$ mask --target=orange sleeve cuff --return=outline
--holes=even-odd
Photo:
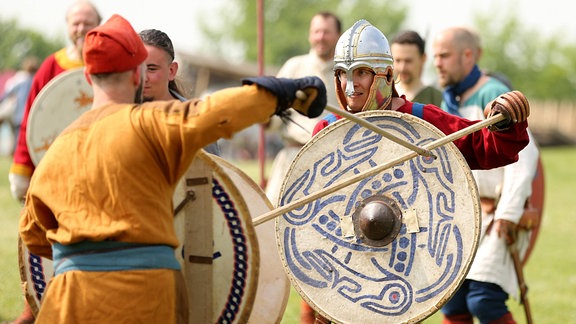
[[[21,164],[13,163],[10,168],[10,173],[17,174],[22,176],[31,177],[33,172],[33,169],[28,166]]]

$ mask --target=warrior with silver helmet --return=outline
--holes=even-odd
[[[350,111],[346,100],[346,96],[352,96],[354,92],[354,71],[362,68],[371,70],[374,74],[374,80],[370,92],[369,97],[361,111],[382,109],[390,104],[393,92],[395,92],[393,85],[393,59],[388,41],[382,32],[365,20],[361,20],[357,22],[340,37],[336,47],[334,60],[335,62],[335,77],[337,98],[341,106]],[[347,81],[346,91],[343,90],[340,82],[345,77]]]

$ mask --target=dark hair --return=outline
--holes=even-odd
[[[166,52],[170,57],[172,62],[175,57],[175,53],[173,45],[171,40],[167,34],[159,30],[155,29],[148,29],[140,31],[139,35],[145,45],[153,46],[160,49]],[[175,80],[171,80],[168,84],[168,88],[174,91],[180,95],[184,95]]]
[[[412,44],[417,46],[420,54],[423,55],[425,52],[425,42],[417,32],[410,30],[405,30],[407,31],[402,31],[397,34],[393,39],[391,44],[397,43],[398,44]]]
[[[333,18],[336,24],[337,32],[340,34],[342,31],[342,25],[341,21],[338,16],[337,16],[333,13],[329,11],[322,11],[317,13],[313,16],[321,16],[326,19],[329,18]]]
[[[156,47],[161,49],[168,53],[172,60],[174,60],[175,56],[173,45],[171,40],[166,33],[159,30],[153,29],[147,29],[140,32],[139,35],[143,42],[147,45]]]

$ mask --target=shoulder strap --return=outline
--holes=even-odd
[[[419,118],[423,119],[423,112],[424,104],[415,102],[413,102],[412,111],[412,115],[413,115]]]
[[[338,120],[338,118],[332,113],[329,114],[322,118],[325,120],[330,124]]]

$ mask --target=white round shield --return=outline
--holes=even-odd
[[[435,313],[456,291],[469,269],[478,245],[480,230],[480,203],[476,185],[466,161],[454,145],[450,143],[432,150],[436,158],[419,156],[399,163],[373,176],[368,177],[276,218],[277,243],[283,263],[292,284],[303,298],[322,315],[335,322],[348,323],[417,323]],[[305,145],[291,165],[282,187],[280,205],[284,205],[351,177],[359,173],[410,154],[410,150],[348,120],[342,119],[322,130]],[[429,123],[413,116],[392,111],[373,111],[356,114],[395,136],[420,147],[446,135]]]
[[[275,245],[275,228],[273,222],[267,222],[256,226],[255,229],[258,241],[260,260],[258,286],[251,313],[249,319],[248,323],[280,323],[283,317],[288,301],[290,290],[290,284],[279,255]],[[211,156],[236,185],[244,199],[248,204],[250,214],[253,218],[270,211],[274,208],[265,194],[259,186],[249,177],[245,173],[229,162],[216,156]]]
[[[57,136],[70,124],[82,114],[90,109],[93,101],[93,90],[85,78],[84,73],[84,68],[78,68],[63,72],[54,78],[44,86],[35,99],[29,113],[27,124],[26,140],[30,156],[34,164],[37,165],[49,147]]]

